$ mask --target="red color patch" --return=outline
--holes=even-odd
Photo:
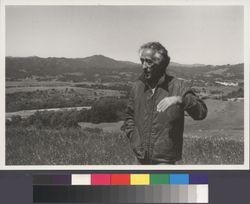
[[[111,177],[111,185],[130,185],[130,174],[112,174]]]

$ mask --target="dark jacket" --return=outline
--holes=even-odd
[[[134,84],[131,91],[128,104],[126,111],[126,117],[124,127],[126,134],[130,141],[131,146],[139,161],[143,164],[170,163],[180,160],[182,155],[183,136],[184,124],[184,110],[195,120],[201,120],[205,118],[207,114],[207,108],[204,102],[198,98],[189,86],[183,81],[168,75],[162,76],[157,85],[154,94],[142,75]],[[164,98],[171,96],[182,96],[183,103],[170,106],[170,107],[163,112],[157,112],[156,108],[158,103]]]

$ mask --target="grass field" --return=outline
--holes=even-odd
[[[49,90],[54,90],[62,92],[65,92],[65,90],[74,90],[74,91],[87,97],[92,97],[96,95],[101,96],[121,96],[120,91],[115,90],[101,89],[84,88],[69,86],[41,86],[43,87],[37,86],[33,86],[31,87],[11,87],[6,89],[6,94],[10,94],[20,92],[31,92]]]
[[[199,90],[203,90],[201,89],[205,88],[205,90],[209,93],[214,91],[221,92],[225,94],[227,94],[233,91],[235,91],[240,87],[234,86],[236,87],[232,86],[223,86],[217,85],[219,86],[212,86],[198,87],[194,87],[196,86],[192,87]]]
[[[8,151],[6,153],[6,164],[9,165],[97,165],[101,164],[105,165],[118,164],[134,165],[135,159],[130,148],[129,143],[126,137],[123,133],[107,133],[98,131],[84,130],[80,128],[64,129],[59,130],[53,129],[44,129],[40,130],[35,128],[29,128],[25,129],[21,128],[11,128],[7,130],[6,147]],[[208,137],[188,138],[184,137],[184,146],[183,159],[177,164],[243,164],[243,154],[244,150],[243,146],[243,142],[217,137]]]
[[[195,121],[189,117],[185,117],[185,126],[184,135],[191,138],[194,137],[210,137],[217,136],[239,141],[243,141],[244,137],[244,101],[235,102],[229,101],[223,101],[207,99],[205,102],[208,108],[208,114],[205,120],[199,121]],[[82,122],[78,124],[83,128],[99,128],[106,132],[120,132],[120,128],[124,122],[120,121],[115,123],[105,123],[95,124]]]
[[[32,127],[23,128],[19,127],[7,127],[6,132],[6,165],[80,165],[93,164],[91,165],[103,164],[107,165],[112,164],[135,164],[135,158],[130,148],[129,143],[125,135],[120,130],[123,121],[115,123],[101,123],[95,125],[91,123],[80,123],[81,128],[57,129],[51,129],[47,128],[39,129]],[[243,164],[244,152],[243,117],[244,113],[243,106],[243,102],[238,102],[210,100],[205,100],[209,110],[207,118],[202,121],[194,121],[187,117],[185,127],[184,136],[183,159],[177,163],[179,164]]]
[[[73,84],[69,82],[62,82],[54,80],[43,81],[39,81],[35,79],[21,79],[23,80],[14,81],[10,81],[6,80],[6,88],[17,87],[35,87],[33,86],[40,87],[53,86],[55,87],[66,86],[70,86]]]
[[[85,122],[80,122],[79,124],[81,128],[90,128],[94,129],[97,128],[101,129],[105,132],[114,132],[119,133],[122,125],[123,123],[123,121],[118,121],[120,122],[108,123],[102,123],[96,124]]]
[[[89,109],[87,110],[91,109],[91,106],[83,106],[81,107],[74,107],[58,108],[43,109],[27,110],[20,111],[14,112],[6,112],[5,116],[5,120],[6,119],[12,120],[10,119],[14,116],[21,116],[21,118],[26,118],[30,117],[30,116],[35,114],[37,112],[51,111],[55,111],[72,110],[76,110],[78,111],[84,109]]]
[[[56,87],[46,86],[48,87],[14,87],[6,89],[6,113],[27,110],[36,110],[52,108],[59,108],[87,106],[92,106],[95,101],[101,98],[117,98],[124,97],[124,92],[116,90],[106,89],[87,88],[77,87],[64,86]],[[16,113],[21,116],[22,113]]]
[[[205,120],[199,121],[195,121],[188,117],[186,118],[185,123],[185,132],[187,136],[196,136],[200,137],[207,136],[212,136],[227,137],[225,138],[241,141],[243,141],[244,137],[244,102],[242,101],[237,102],[227,101],[211,100],[209,99],[205,101],[207,105],[208,109],[208,114]]]

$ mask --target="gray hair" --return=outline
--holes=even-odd
[[[170,61],[170,57],[168,56],[168,52],[164,46],[163,46],[158,42],[149,42],[144,44],[140,47],[139,52],[140,57],[141,55],[143,50],[148,48],[151,49],[152,49],[163,56],[164,63],[166,67],[167,67]]]

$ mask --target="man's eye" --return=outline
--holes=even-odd
[[[149,59],[144,60],[149,64],[153,64],[153,61]]]
[[[145,60],[146,59],[140,58],[141,63],[143,63]]]

